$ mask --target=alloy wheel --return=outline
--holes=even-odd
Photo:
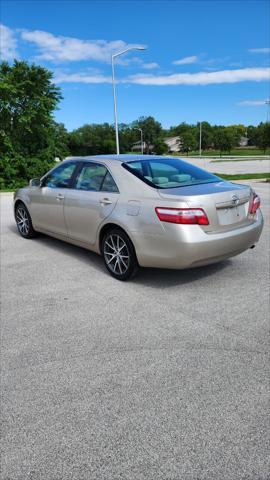
[[[120,235],[116,234],[111,234],[105,239],[104,252],[104,256],[107,267],[111,270],[113,274],[118,275],[122,275],[126,273],[129,267],[130,261],[130,255],[128,247],[126,243]]]
[[[16,215],[16,220],[18,227],[19,230],[22,235],[25,236],[29,234],[30,226],[29,218],[27,213],[25,209],[21,206],[17,208]]]

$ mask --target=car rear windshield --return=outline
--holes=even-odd
[[[132,161],[122,164],[128,170],[143,181],[153,187],[161,189],[174,188],[185,186],[190,186],[205,183],[210,183],[223,181],[218,177],[179,159],[171,158],[158,159],[154,158],[152,159],[148,159],[136,161]]]

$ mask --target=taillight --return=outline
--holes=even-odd
[[[253,191],[253,195],[250,202],[249,211],[250,214],[255,214],[256,212],[260,207],[260,197],[254,192]]]
[[[203,209],[199,208],[174,208],[156,207],[155,210],[158,217],[160,221],[179,224],[191,224],[208,225],[209,223],[208,218],[206,214]]]

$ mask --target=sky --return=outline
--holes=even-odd
[[[115,63],[118,115],[119,123],[129,123],[142,116],[152,115],[166,128],[183,122],[192,123],[207,121],[212,124],[235,124],[256,125],[267,118],[267,107],[265,102],[269,97],[270,19],[269,2],[262,0],[214,0],[210,1],[154,0],[76,0],[2,0],[0,41],[1,58],[12,63],[14,58],[24,60],[44,66],[53,72],[55,81],[62,89],[63,98],[55,115],[56,121],[63,122],[69,131],[88,123],[114,122],[111,74],[111,55],[130,47],[144,46],[145,50],[133,50],[117,58]]]

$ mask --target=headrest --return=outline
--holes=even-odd
[[[153,183],[157,184],[161,184],[166,183],[168,182],[168,178],[166,177],[153,177]]]
[[[180,183],[182,182],[186,182],[191,180],[191,175],[187,174],[176,174],[178,175],[174,175],[170,177],[170,180],[175,181]]]

